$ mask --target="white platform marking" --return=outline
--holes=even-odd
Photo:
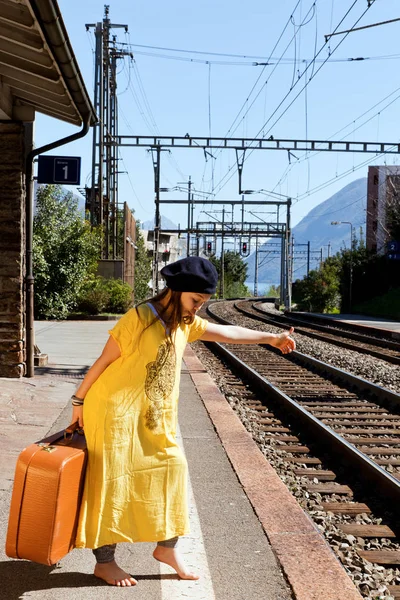
[[[188,483],[188,492],[190,525],[191,531],[190,536],[180,538],[179,543],[179,549],[182,554],[189,569],[200,575],[200,580],[196,581],[173,579],[162,579],[162,600],[178,600],[182,599],[199,600],[215,600],[215,596],[214,592],[205,549],[198,513],[189,474]],[[169,575],[174,572],[172,568],[160,563],[160,573]],[[178,428],[177,437],[178,441],[184,453],[184,450],[180,430]]]

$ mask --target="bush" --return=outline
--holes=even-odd
[[[339,287],[339,269],[334,258],[327,259],[319,270],[311,270],[308,275],[301,280],[296,280],[293,284],[292,293],[292,297],[297,306],[297,310],[316,312],[331,312],[338,308],[340,302]]]
[[[78,312],[86,313],[92,315],[96,315],[104,311],[109,300],[109,293],[103,283],[103,279],[99,277],[86,281],[78,298],[77,307]]]
[[[121,314],[125,313],[129,309],[132,304],[132,289],[128,284],[116,279],[105,280],[105,288],[109,294],[109,298],[106,307],[106,312]]]
[[[78,312],[82,312],[92,315],[96,315],[103,312],[107,312],[117,314],[122,314],[126,312],[132,303],[132,291],[129,285],[119,280],[115,279],[107,280],[101,277],[96,277],[86,281],[78,300],[77,307]]]

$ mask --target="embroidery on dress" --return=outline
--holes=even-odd
[[[147,373],[145,383],[145,392],[150,402],[149,407],[145,415],[147,429],[153,430],[159,425],[161,420],[164,400],[172,393],[175,381],[175,370],[176,364],[175,353],[173,345],[170,341],[164,339],[158,350],[156,360],[147,364],[146,367]]]

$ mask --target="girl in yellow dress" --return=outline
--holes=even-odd
[[[267,343],[279,348],[285,353],[294,349],[295,344],[290,335],[293,330],[277,335],[249,330],[242,327],[215,325],[197,316],[197,312],[216,290],[217,272],[210,261],[197,257],[188,257],[165,267],[161,271],[167,286],[160,294],[128,311],[113,328],[101,355],[90,369],[72,399],[73,408],[72,423],[77,421],[84,428],[88,450],[88,465],[75,547],[92,548],[97,561],[94,574],[111,585],[132,586],[137,581],[118,566],[114,559],[116,544],[120,542],[158,542],[153,557],[173,567],[182,579],[198,579],[198,575],[187,570],[177,548],[178,538],[189,533],[187,498],[187,462],[176,440],[177,414],[181,363],[186,343],[197,340],[242,343]]]

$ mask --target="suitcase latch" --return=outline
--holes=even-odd
[[[44,443],[40,443],[38,444],[42,449],[42,450],[50,453],[56,450],[58,448],[55,446],[48,445]]]

